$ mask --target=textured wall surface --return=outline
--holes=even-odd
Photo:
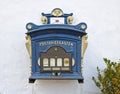
[[[96,68],[98,65],[101,69],[105,67],[104,63],[102,59],[104,57],[106,57],[112,60],[116,60],[120,59],[120,1],[118,0],[22,0],[3,0],[0,4],[0,94],[100,94],[99,90],[95,85],[92,80],[92,76],[96,76]],[[41,12],[49,13],[52,9],[57,8],[61,8],[64,12],[69,13],[73,12],[74,14],[74,23],[72,24],[77,24],[80,22],[86,22],[88,26],[87,32],[89,37],[88,40],[89,44],[85,54],[84,61],[83,73],[84,77],[85,80],[83,84],[78,84],[78,82],[76,81],[63,81],[57,80],[59,81],[55,81],[49,80],[51,81],[38,80],[33,84],[28,84],[28,79],[30,75],[30,70],[29,66],[30,64],[30,60],[27,51],[25,47],[25,34],[26,30],[25,27],[26,23],[31,22],[33,22],[37,24],[41,24],[40,18],[41,16]]]

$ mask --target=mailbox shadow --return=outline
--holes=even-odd
[[[79,94],[78,91],[79,88],[78,87],[79,84],[78,84],[77,80],[36,80],[36,82],[34,84],[34,94]]]

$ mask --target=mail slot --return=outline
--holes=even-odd
[[[26,45],[28,52],[30,56],[31,62],[31,75],[29,79],[29,82],[33,84],[36,79],[53,80],[78,80],[79,83],[84,81],[82,74],[82,61],[85,50],[87,46],[87,33],[84,31],[88,28],[87,27],[86,23],[83,23],[83,22],[76,25],[71,25],[73,19],[72,18],[73,13],[67,14],[63,13],[63,12],[61,9],[57,8],[55,8],[51,13],[47,14],[42,13],[42,21],[43,25],[37,25],[33,23],[29,23],[26,25],[26,29],[28,30],[26,34]]]

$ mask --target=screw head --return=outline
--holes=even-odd
[[[27,27],[27,29],[32,29],[32,25],[30,24],[28,24]]]
[[[82,26],[81,24],[81,29],[85,29],[86,27],[87,26],[83,24]]]

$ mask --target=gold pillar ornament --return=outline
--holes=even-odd
[[[85,34],[82,38],[82,48],[81,57],[83,60],[84,54],[88,45],[87,38],[89,37],[86,35]]]
[[[31,44],[31,38],[28,34],[26,37],[26,43],[25,44],[30,57],[31,58],[32,57]]]

